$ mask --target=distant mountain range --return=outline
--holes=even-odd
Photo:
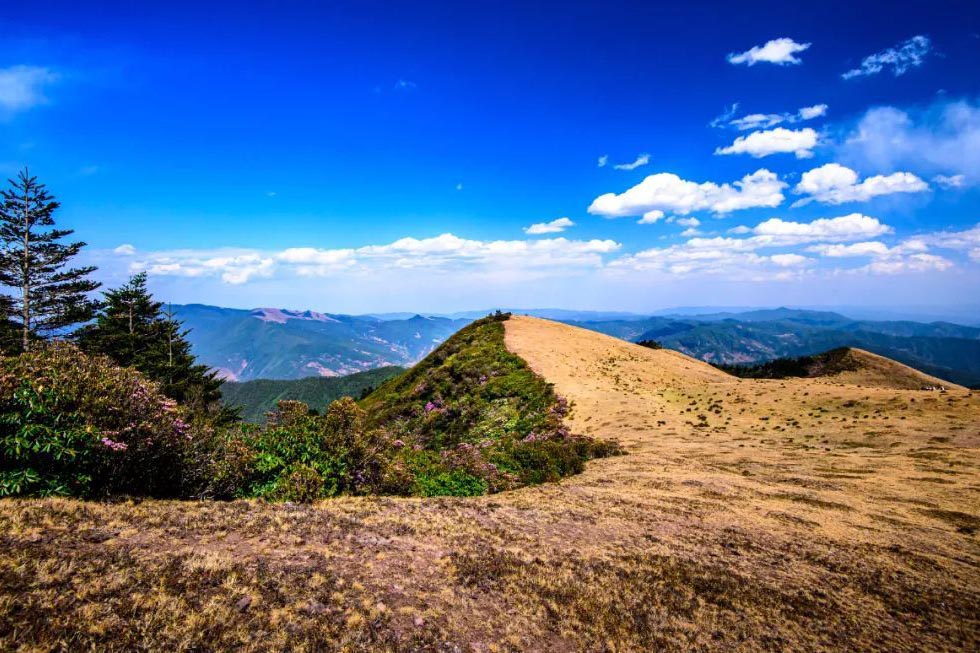
[[[382,367],[412,365],[471,320],[415,316],[404,319],[385,320],[368,316],[335,315],[308,311],[292,311],[265,308],[246,310],[193,304],[173,306],[174,313],[190,329],[189,340],[195,353],[202,362],[218,370],[222,377],[235,381],[259,379],[293,379],[318,376],[340,376]]]
[[[839,347],[853,346],[891,358],[943,379],[970,386],[980,385],[980,328],[947,322],[883,321],[854,319],[836,312],[780,308],[742,311],[711,312],[700,308],[692,315],[672,314],[642,315],[620,312],[573,311],[558,309],[510,309],[514,312],[561,321],[629,340],[656,340],[665,346],[713,363],[746,363],[815,354]],[[356,316],[265,308],[247,310],[198,305],[174,306],[174,311],[191,331],[189,338],[198,357],[230,380],[291,379],[318,376],[338,376],[386,366],[410,366],[422,358],[455,331],[490,311],[468,311],[445,316],[400,314],[383,314]]]
[[[695,317],[675,316],[658,316],[637,320],[583,321],[570,323],[628,340],[655,340],[665,346],[709,362],[727,364],[748,363],[815,354],[840,347],[857,347],[894,359],[932,375],[968,386],[980,385],[980,328],[944,322],[882,321],[857,320],[832,312],[786,309],[772,309],[736,313],[700,314]]]

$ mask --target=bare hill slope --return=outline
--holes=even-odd
[[[855,385],[914,390],[920,390],[927,387],[966,390],[961,386],[925,373],[893,360],[858,348],[848,348],[846,355],[851,368],[834,375],[838,381]]]

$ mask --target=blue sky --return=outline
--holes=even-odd
[[[160,298],[244,307],[269,305],[343,312],[394,310],[445,311],[497,305],[642,310],[678,305],[956,305],[980,296],[980,10],[975,2],[915,3],[732,4],[583,2],[541,3],[361,3],[220,3],[135,7],[130,3],[62,3],[6,5],[0,31],[0,172],[8,176],[27,164],[63,201],[60,222],[76,229],[107,285],[145,268]]]

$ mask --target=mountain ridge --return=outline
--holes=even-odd
[[[641,315],[618,312],[590,312],[559,309],[525,309],[514,314],[534,314],[632,341],[650,339],[699,359],[721,364],[756,363],[780,358],[813,355],[843,346],[858,347],[896,360],[931,375],[969,386],[980,384],[980,328],[943,321],[921,322],[906,320],[877,321],[854,319],[841,313],[779,307],[736,313],[721,311],[696,315]],[[316,376],[338,376],[390,365],[407,366],[415,363],[453,333],[472,321],[469,317],[450,317],[419,313],[353,316],[319,311],[269,308],[233,309],[197,304],[174,306],[176,315],[191,329],[189,338],[199,358],[229,380],[247,381],[260,378],[289,379]]]

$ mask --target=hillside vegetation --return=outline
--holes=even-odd
[[[260,379],[246,382],[226,382],[221,386],[222,400],[227,406],[240,409],[241,418],[247,422],[256,423],[264,422],[267,414],[275,409],[279,401],[300,401],[321,412],[330,402],[345,396],[359,397],[366,391],[371,390],[392,377],[404,372],[404,367],[389,366],[339,377],[309,377],[301,379],[285,380]]]
[[[619,452],[614,444],[572,435],[562,421],[570,409],[566,400],[556,395],[551,385],[533,372],[521,358],[506,350],[503,324],[511,315],[499,313],[466,326],[408,372],[383,384],[360,403],[368,415],[368,423],[383,430],[401,444],[397,462],[412,483],[412,494],[479,494],[559,479],[582,470],[586,460]]]

